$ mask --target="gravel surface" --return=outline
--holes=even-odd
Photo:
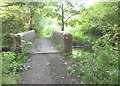
[[[67,68],[71,65],[73,65],[70,62],[68,57],[66,57],[63,55],[59,53],[55,53],[55,52],[59,52],[56,48],[54,43],[52,39],[50,38],[38,38],[40,39],[36,39],[33,44],[31,49],[31,53],[29,58],[33,59],[31,60],[33,61],[25,63],[25,65],[29,65],[32,67],[28,70],[24,71],[21,73],[22,79],[22,81],[18,83],[21,84],[82,84],[81,80],[79,79],[81,78],[77,78],[70,76],[69,72]]]

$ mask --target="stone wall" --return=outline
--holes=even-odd
[[[55,40],[59,41],[60,44],[61,42],[63,49],[64,47],[64,52],[68,53],[72,53],[72,34],[68,33],[70,32],[61,31],[53,30],[52,33]]]

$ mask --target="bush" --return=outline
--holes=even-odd
[[[3,76],[5,74],[9,74],[13,76],[19,71],[22,71],[24,68],[22,64],[23,63],[24,63],[26,59],[27,61],[27,57],[19,53],[19,55],[17,55],[13,52],[8,52],[10,51],[6,52],[2,52],[2,57],[1,55],[2,59],[2,70]]]
[[[8,4],[9,5],[10,3],[12,6],[4,6],[6,7],[2,6],[4,7],[1,6],[0,11],[1,9],[2,14],[0,14],[0,18],[2,19],[2,45],[3,43],[2,47],[3,49],[7,49],[7,51],[10,50],[11,45],[10,44],[10,33],[16,33],[23,32],[29,30],[29,28],[25,28],[27,27],[25,26],[29,24],[27,22],[29,18],[28,14],[28,10],[27,12],[22,10],[27,8],[25,7],[21,7],[20,5],[16,5],[15,4],[15,3],[17,4],[17,2],[15,2],[16,3],[11,2],[6,3],[7,2],[2,2],[2,3],[6,4],[4,3]],[[12,4],[14,4],[13,6]]]
[[[72,61],[76,64],[71,65],[73,66],[68,68],[71,70],[71,74],[75,76],[81,77],[84,81],[88,83],[101,84],[118,84],[118,61],[119,55],[118,51],[111,50],[113,49],[108,45],[107,44],[103,47],[102,47],[97,44],[93,44],[95,45],[91,48],[94,50],[94,53],[90,53],[79,50],[75,51],[73,49],[73,55],[71,57]]]
[[[119,41],[120,41],[120,40],[117,35],[120,33],[120,28],[117,26],[119,26],[118,21],[118,3],[116,2],[106,2],[102,3],[96,3],[92,6],[89,7],[84,10],[81,9],[80,11],[80,15],[77,19],[78,21],[78,25],[77,25],[73,28],[75,29],[67,30],[72,33],[74,40],[85,41],[91,43],[89,42],[96,41],[96,39],[103,38],[107,40],[110,44],[114,44]],[[70,22],[72,22],[71,20]],[[80,21],[80,25],[79,23]]]

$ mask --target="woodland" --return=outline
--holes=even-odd
[[[73,64],[72,66],[68,68],[71,72],[70,71],[71,76],[76,76],[74,77],[82,78],[85,83],[96,84],[118,84],[119,76],[118,72],[120,71],[119,69],[120,63],[119,59],[120,55],[120,21],[119,23],[120,17],[119,19],[120,11],[120,3],[118,2],[97,2],[85,8],[86,0],[67,0],[63,2],[61,2],[58,0],[51,0],[53,1],[46,0],[48,1],[28,2],[0,2],[0,18],[2,21],[2,30],[1,28],[2,33],[0,35],[2,39],[2,47],[1,45],[2,51],[0,55],[0,56],[2,64],[0,70],[2,70],[1,74],[2,80],[1,84],[7,84],[9,83],[16,84],[21,78],[18,72],[29,69],[29,66],[24,66],[24,63],[28,61],[28,59],[27,52],[23,51],[21,53],[17,52],[12,52],[10,51],[11,45],[11,39],[10,34],[15,33],[25,32],[31,30],[35,30],[36,34],[36,38],[45,37],[52,37],[52,30],[66,31],[71,33],[73,36],[73,43],[74,47],[72,50],[72,55],[68,56]],[[24,46],[27,47],[27,45]],[[8,80],[7,82],[5,81]]]

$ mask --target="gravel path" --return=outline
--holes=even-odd
[[[23,79],[21,80],[23,81],[19,83],[22,84],[81,84],[81,80],[80,80],[77,78],[70,76],[69,71],[67,69],[71,64],[68,58],[63,55],[58,53],[59,52],[55,47],[55,45],[52,39],[50,38],[38,38],[40,39],[35,39],[35,40],[32,46],[31,51],[30,58],[33,60],[30,62],[26,63],[26,65],[30,65],[32,67],[29,70],[25,71],[23,71],[21,75]]]

